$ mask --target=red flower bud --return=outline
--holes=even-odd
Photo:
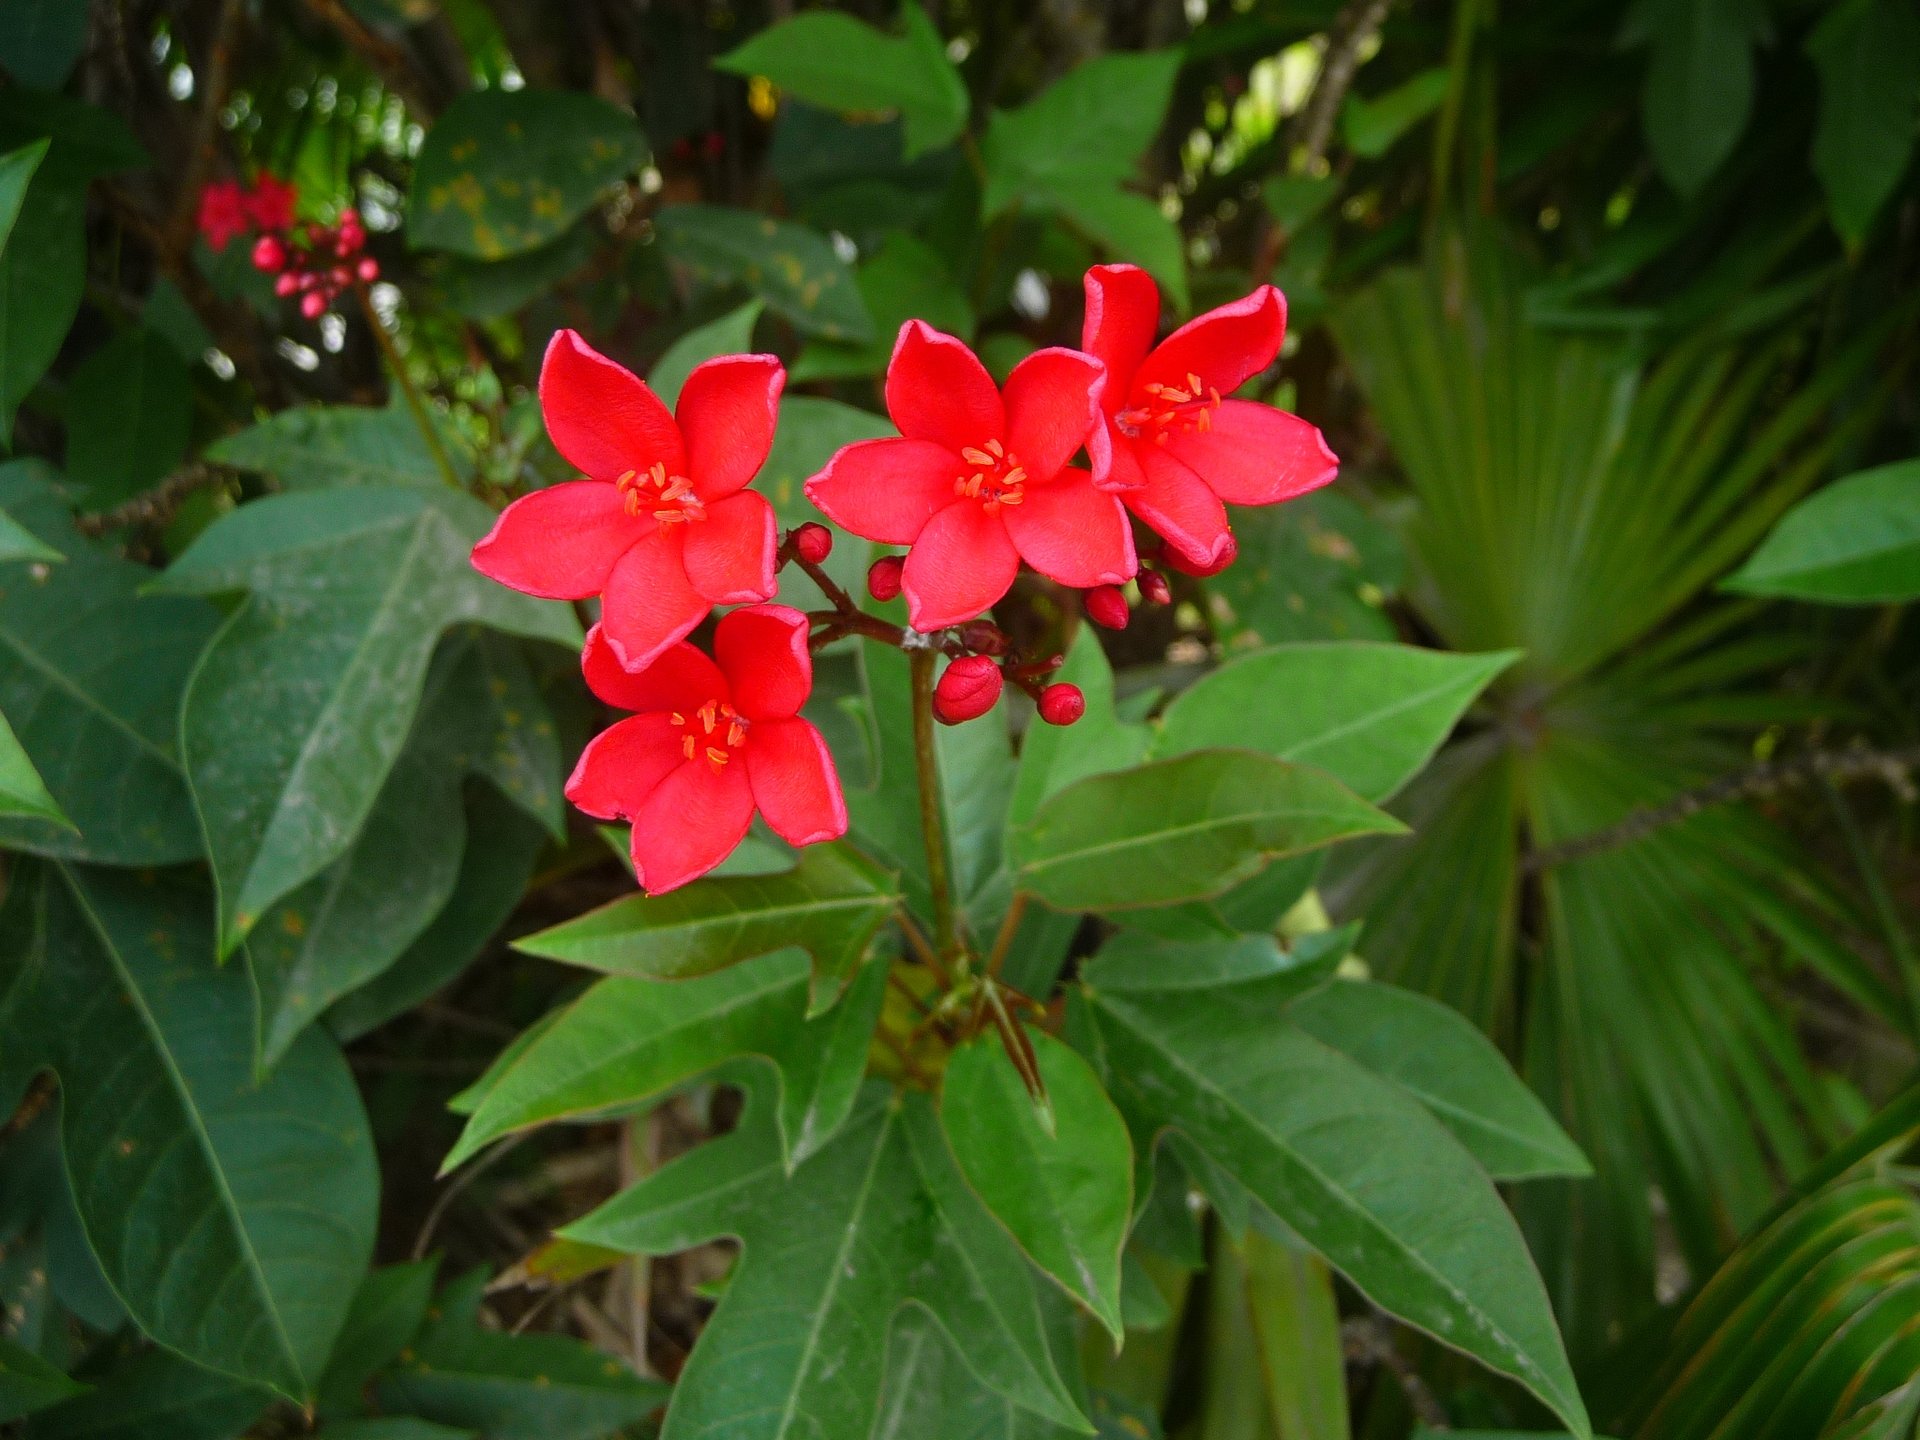
[[[1086,708],[1084,695],[1077,686],[1062,682],[1045,687],[1038,699],[1039,716],[1047,723],[1058,726],[1069,726],[1083,717]]]
[[[1169,544],[1165,553],[1166,564],[1183,573],[1202,578],[1218,574],[1232,564],[1237,557],[1237,541],[1229,534],[1221,557],[1211,565],[1199,564]]]
[[[371,257],[363,257],[359,262],[356,270],[357,278],[363,282],[370,283],[378,279],[380,272],[377,262]]]
[[[1107,585],[1088,590],[1084,596],[1085,613],[1096,623],[1111,630],[1124,630],[1128,624],[1130,613],[1126,598],[1116,586]]]
[[[874,599],[883,602],[892,600],[899,595],[902,587],[903,560],[896,556],[886,556],[875,561],[868,570],[867,579],[868,590]]]
[[[286,246],[276,235],[263,235],[257,240],[252,253],[252,262],[256,269],[268,273],[278,273],[284,268],[287,258]]]
[[[283,272],[276,279],[274,289],[276,295],[282,297],[290,296],[301,288],[299,277],[290,272]]]
[[[1170,603],[1172,598],[1171,589],[1168,581],[1164,575],[1157,571],[1143,569],[1138,575],[1138,583],[1143,599],[1155,605],[1164,605]]]
[[[302,298],[300,309],[303,316],[310,320],[315,320],[328,309],[328,297],[318,291],[311,291]]]
[[[810,521],[799,527],[794,534],[795,551],[800,558],[810,564],[817,565],[824,563],[830,555],[833,547],[832,533],[824,526]]]
[[[999,666],[988,656],[974,655],[954,660],[941,675],[935,687],[933,705],[935,717],[943,723],[953,725],[976,718],[990,710],[997,701],[1003,687],[1003,677]]]
[[[990,656],[1001,656],[1007,652],[1009,645],[1006,635],[990,621],[976,619],[959,628],[959,638],[966,648],[978,654]]]

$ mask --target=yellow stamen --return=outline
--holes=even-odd
[[[684,726],[686,722],[684,715],[680,712],[670,712],[669,718],[671,723],[677,726]]]
[[[724,766],[728,761],[730,757],[726,750],[714,747],[707,747],[706,755],[712,765],[717,769]]]
[[[964,447],[961,452],[962,456],[970,464],[985,468],[991,468],[994,463],[994,457],[974,447]]]
[[[715,727],[717,718],[717,701],[709,700],[699,709],[697,713],[702,722],[705,731],[711,734]]]
[[[729,727],[727,735],[727,742],[729,746],[737,747],[744,741],[746,732],[741,723],[736,720]]]
[[[683,737],[683,753],[686,759],[694,758],[696,747],[695,738],[690,734]]]

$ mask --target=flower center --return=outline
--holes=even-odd
[[[969,447],[960,452],[972,470],[954,481],[954,494],[959,497],[979,499],[987,514],[993,514],[1002,506],[1016,506],[1022,503],[1027,475],[1014,456],[997,439],[988,441],[985,450]]]
[[[683,728],[682,753],[688,761],[703,756],[717,775],[722,771],[733,755],[746,741],[749,722],[739,716],[729,703],[710,699],[690,716],[677,712],[670,713],[670,722]]]
[[[1143,387],[1148,399],[1144,404],[1121,411],[1114,417],[1122,433],[1134,438],[1149,438],[1158,444],[1165,444],[1171,435],[1210,430],[1213,410],[1219,406],[1221,398],[1216,388],[1203,384],[1199,376],[1189,373],[1184,387],[1153,383]]]
[[[645,472],[627,471],[615,481],[623,496],[627,514],[637,517],[647,513],[663,525],[705,519],[705,505],[694,492],[690,481],[684,477],[668,475],[664,464],[656,463]]]

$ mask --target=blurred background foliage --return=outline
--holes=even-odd
[[[0,8],[0,417],[9,510],[28,525],[48,484],[136,560],[166,559],[246,495],[431,474],[437,449],[488,500],[564,477],[530,390],[547,335],[572,325],[669,392],[701,356],[749,346],[781,353],[793,377],[765,487],[788,522],[801,518],[799,484],[839,443],[882,432],[876,384],[900,321],[914,314],[970,339],[1000,375],[1035,346],[1079,341],[1081,271],[1103,258],[1144,265],[1184,316],[1270,280],[1287,292],[1292,327],[1272,398],[1324,425],[1344,466],[1332,491],[1236,519],[1242,563],[1105,639],[1134,716],[1217,660],[1276,642],[1397,639],[1466,652],[1522,651],[1396,806],[1418,837],[1358,848],[1318,878],[1328,913],[1367,921],[1359,950],[1375,973],[1448,1001],[1495,1038],[1594,1162],[1594,1179],[1535,1182],[1512,1192],[1598,1422],[1621,1436],[1905,1436],[1919,1406],[1920,1212],[1900,1156],[1920,1121],[1904,1091],[1920,1040],[1913,791],[1920,638],[1912,619],[1916,471],[1884,482],[1885,508],[1838,522],[1895,580],[1786,583],[1740,567],[1795,504],[1839,478],[1920,455],[1919,7],[1911,0],[956,0],[814,8],[766,0],[11,0]],[[615,1144],[545,1139],[456,1191],[432,1188],[454,1128],[443,1103],[567,981],[494,942],[575,913],[622,883],[592,836],[555,839],[551,795],[510,805],[452,771],[437,844],[400,838],[387,861],[432,870],[435,922],[394,967],[332,969],[324,996],[261,985],[268,1054],[324,1011],[364,1092],[384,1171],[379,1254],[505,1269],[618,1177]],[[1088,1361],[1129,1410],[1104,1433],[1296,1439],[1526,1420],[1441,1347],[1384,1327],[1286,1238],[1167,1218],[1163,1249],[1211,1265],[1136,1315],[1125,1355]],[[194,227],[200,186],[262,171],[291,178],[315,217],[357,206],[384,274],[366,309],[298,321],[235,245],[213,252]],[[7,1372],[55,1313],[114,1329],[61,1210],[24,1184],[47,1147],[27,1108],[9,1127],[0,1211]],[[655,1266],[652,1312],[564,1285],[487,1296],[493,1321],[570,1332],[669,1371],[696,1331],[710,1274],[690,1260]],[[586,723],[566,680],[512,654],[498,663],[552,715],[546,743],[571,756]],[[236,1434],[259,1404],[197,1394],[195,1429],[132,1429],[78,1415],[34,1434]],[[490,1434],[595,1435],[635,1419],[631,1402],[574,1400],[569,1420],[474,1421]],[[199,650],[212,614],[178,596],[156,617],[149,680]],[[196,1395],[183,1361],[145,1351],[113,1383]],[[473,1287],[442,1300],[431,1344],[473,1355]],[[433,415],[434,447],[388,385],[379,326]],[[1243,895],[1237,920],[1276,924],[1312,873],[1285,895]],[[113,864],[179,858],[166,835],[142,835]],[[494,642],[436,661],[448,691]],[[88,593],[135,591],[104,559]]]

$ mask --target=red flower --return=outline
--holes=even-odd
[[[542,489],[511,504],[472,553],[475,566],[495,580],[528,594],[569,600],[601,595],[605,638],[624,665],[638,670],[692,631],[715,605],[765,600],[775,592],[775,515],[767,499],[745,489],[769,453],[785,372],[777,359],[767,355],[724,356],[702,363],[689,375],[673,414],[644,382],[591,348],[572,330],[562,330],[548,348],[538,388],[548,431],[559,451],[589,478]]]
[[[199,230],[212,250],[221,251],[235,238],[248,231],[252,223],[248,208],[246,191],[234,180],[220,180],[208,183],[202,188],[199,200],[197,222]]]
[[[1159,312],[1158,288],[1147,273],[1129,264],[1091,268],[1085,278],[1084,348],[1105,363],[1108,377],[1103,399],[1107,445],[1090,448],[1098,484],[1120,493],[1127,506],[1198,570],[1215,569],[1229,557],[1232,539],[1223,502],[1260,506],[1290,499],[1331,481],[1339,463],[1317,428],[1293,415],[1263,404],[1222,398],[1271,363],[1278,354],[1285,332],[1285,298],[1271,285],[1198,317],[1154,345]]]
[[[283,231],[293,224],[298,193],[294,184],[264,173],[257,177],[253,187],[244,197],[245,210],[254,228],[264,232]]]
[[[902,577],[912,627],[924,633],[977,617],[1008,591],[1022,559],[1043,575],[1077,589],[1125,582],[1137,563],[1124,508],[1095,486],[1091,475],[1066,464],[1083,443],[1095,444],[1095,465],[1104,467],[1105,432],[1098,425],[1102,379],[1099,365],[1087,355],[1061,348],[1041,349],[1016,365],[1002,394],[966,344],[913,319],[903,326],[886,377],[886,408],[902,436],[845,446],[805,487],[809,500],[844,528],[874,541],[911,546]]]
[[[672,645],[642,671],[624,668],[599,624],[589,632],[583,659],[584,676],[594,693],[610,704],[636,713],[603,732],[587,745],[565,789],[570,801],[591,816],[632,821],[631,852],[641,886],[651,894],[664,893],[704,874],[725,859],[745,836],[757,809],[774,831],[796,846],[830,840],[846,833],[847,813],[831,755],[819,732],[797,713],[812,689],[807,619],[789,607],[766,605],[734,610],[720,620],[713,635],[716,661],[686,642]]]

